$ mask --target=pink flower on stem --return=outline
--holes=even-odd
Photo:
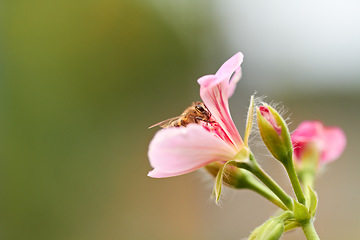
[[[325,127],[322,122],[316,121],[303,121],[291,136],[294,148],[294,153],[296,161],[301,161],[303,155],[307,149],[310,144],[315,147],[320,157],[320,163],[324,164],[336,160],[340,156],[344,149],[346,144],[346,138],[344,133],[341,128],[335,127]]]
[[[199,124],[190,124],[185,127],[174,127],[162,129],[156,133],[149,146],[148,156],[151,165],[154,169],[149,172],[148,176],[156,178],[162,178],[180,175],[191,172],[216,161],[227,162],[225,161],[233,160],[237,153],[244,148],[244,144],[238,132],[229,112],[228,99],[233,94],[236,87],[236,83],[240,80],[241,74],[241,64],[243,60],[243,54],[239,52],[224,63],[216,73],[215,75],[206,75],[197,80],[200,85],[200,94],[201,98],[211,114],[211,122],[202,122]]]

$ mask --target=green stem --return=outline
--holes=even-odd
[[[297,198],[298,202],[304,205],[306,204],[306,202],[304,194],[300,185],[300,183],[296,173],[294,165],[292,159],[290,160],[292,161],[282,161],[287,163],[288,164],[284,164],[284,166],[287,172],[294,190],[295,194]]]
[[[320,239],[314,227],[313,222],[310,221],[302,225],[302,228],[307,239],[310,240],[320,240]]]
[[[247,179],[248,185],[248,189],[252,190],[256,192],[267,199],[274,204],[284,210],[288,210],[288,209],[280,200],[275,194],[266,187],[259,182],[253,178],[249,178]]]
[[[236,163],[237,167],[245,169],[252,173],[268,187],[286,206],[289,210],[293,210],[293,199],[288,195],[286,193],[265,171],[259,166],[254,157],[251,153],[250,156],[250,161],[248,162],[240,162]]]

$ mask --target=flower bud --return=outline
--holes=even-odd
[[[293,212],[291,211],[283,211],[279,216],[270,218],[263,224],[255,229],[251,234],[248,239],[249,240],[277,240],[281,237],[285,230],[285,222],[288,222],[289,220],[294,218]]]
[[[240,189],[249,187],[249,178],[253,178],[253,176],[247,171],[243,170],[231,165],[227,165],[225,172],[225,176],[224,176],[223,180],[225,184],[231,187]],[[213,162],[213,163],[206,165],[205,168],[209,173],[215,177],[217,176],[218,172],[220,169],[225,163],[217,162]]]
[[[291,140],[288,128],[284,120],[277,111],[268,105],[263,102],[263,106],[257,107],[257,120],[261,136],[265,144],[271,153],[276,159],[285,164],[289,161],[292,161],[292,155],[293,149]]]
[[[249,237],[248,239],[251,240],[276,240],[280,239],[280,238],[284,232],[284,222],[276,218],[271,218],[262,225],[255,229]]]

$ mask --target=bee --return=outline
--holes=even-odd
[[[185,111],[179,116],[168,119],[165,120],[153,125],[149,127],[149,129],[154,127],[159,126],[163,128],[174,127],[186,126],[191,123],[194,123],[199,124],[201,121],[211,123],[211,114],[210,112],[204,104],[203,102],[197,101],[198,102],[193,102],[192,105],[185,109]]]

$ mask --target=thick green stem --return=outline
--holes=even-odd
[[[307,239],[308,240],[320,240],[320,239],[315,229],[312,221],[310,221],[304,224],[302,224],[302,228]]]
[[[288,209],[280,200],[275,194],[266,187],[259,182],[253,178],[248,178],[247,180],[249,184],[248,185],[248,189],[252,190],[256,192],[267,199],[273,203],[277,206],[284,210],[288,210]]]
[[[286,161],[287,164],[284,164],[284,166],[287,172],[291,182],[293,188],[298,201],[300,203],[304,205],[306,204],[306,202],[305,197],[303,192],[298,178],[294,167],[293,161],[292,160],[290,161]]]
[[[250,155],[250,162],[238,162],[236,165],[237,167],[245,169],[251,172],[252,173],[260,180],[278,197],[286,206],[289,210],[293,210],[293,199],[271,178],[257,163],[253,155],[251,153]]]

